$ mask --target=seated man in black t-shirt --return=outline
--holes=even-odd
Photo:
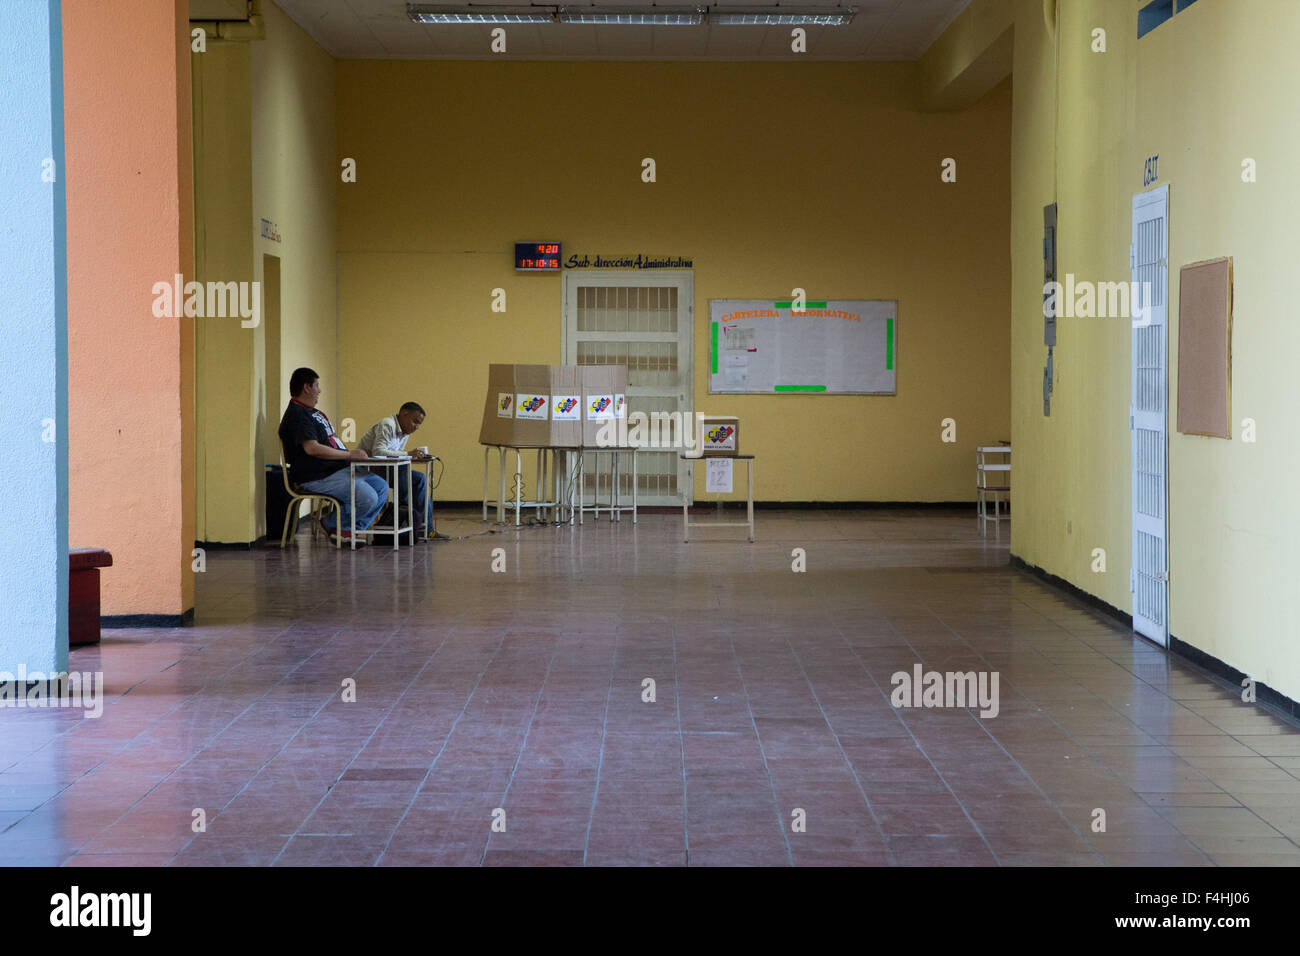
[[[306,491],[328,495],[341,501],[343,512],[341,518],[344,528],[351,525],[349,477],[349,460],[366,460],[368,454],[359,448],[349,451],[335,434],[328,417],[316,407],[321,391],[318,374],[310,368],[298,368],[292,374],[290,381],[291,400],[286,409],[278,431],[289,469],[288,473],[291,483]],[[355,489],[358,531],[371,525],[387,503],[389,491],[387,482],[378,474],[357,475]],[[350,540],[350,531],[331,527],[332,518],[325,518],[326,530],[341,535],[344,541]]]

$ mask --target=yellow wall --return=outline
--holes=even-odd
[[[1127,281],[1132,195],[1145,190],[1142,178],[1145,157],[1159,154],[1159,184],[1169,184],[1170,540],[1171,632],[1176,636],[1294,698],[1300,697],[1300,651],[1295,642],[1298,512],[1288,485],[1300,462],[1300,447],[1289,430],[1298,330],[1288,311],[1294,244],[1287,235],[1300,195],[1291,172],[1300,138],[1294,111],[1294,55],[1294,37],[1300,34],[1300,5],[1284,0],[1201,0],[1143,38],[1136,39],[1137,0],[1077,0],[1060,4],[1060,110],[1054,110],[1053,39],[1044,24],[1042,0],[1018,0],[1015,29],[1015,97],[1012,139],[1012,431],[1018,462],[1012,552],[1125,610],[1130,610],[1130,323],[1121,319],[1060,319],[1056,355],[1057,380],[1051,418],[1042,417],[1041,207],[1053,199],[1053,175],[1060,207],[1059,270],[1091,281]],[[1181,435],[1176,430],[1179,269],[1187,263],[1223,255],[1234,256],[1233,441]],[[1259,423],[1258,443],[1241,442],[1241,419],[1250,415]],[[1242,183],[1241,162],[1247,156],[1258,161],[1259,182]],[[1107,29],[1107,53],[1090,52],[1091,30]],[[1107,550],[1107,574],[1091,571],[1093,547]]]
[[[280,258],[281,300],[278,389],[272,399],[266,399],[267,355],[275,362],[275,342],[267,342],[268,322],[257,330],[254,404],[262,438],[257,447],[257,534],[267,533],[264,524],[262,465],[278,461],[279,447],[276,431],[288,399],[288,382],[294,367],[309,366],[322,376],[321,408],[334,420],[337,401],[336,217],[334,183],[340,176],[335,147],[335,60],[273,3],[262,4],[266,39],[250,43],[252,86],[252,221],[255,277],[263,282],[264,253]],[[276,224],[280,242],[260,236],[263,217]],[[280,528],[273,528],[269,535],[279,538]]]
[[[923,55],[918,64],[917,88],[919,103],[926,109],[961,109],[971,104],[1012,72],[1014,0],[983,0],[968,6]]]
[[[254,277],[250,221],[252,200],[249,116],[250,84],[248,43],[208,39],[206,51],[192,54],[194,121],[195,270],[197,282],[251,282]],[[255,330],[243,328],[239,316],[196,318],[197,493],[195,537],[204,542],[246,543],[255,539],[255,482],[262,479],[252,468],[256,421],[253,403]]]
[[[431,411],[420,437],[448,462],[440,497],[471,500],[481,495],[481,448],[476,444],[489,362],[561,362],[561,279],[512,271],[514,240],[556,238],[571,252],[673,254],[694,259],[695,404],[701,411],[740,415],[747,449],[759,455],[757,497],[767,500],[971,500],[975,443],[1008,437],[1008,160],[1010,89],[1005,83],[965,113],[919,113],[913,64],[719,64],[340,61],[338,69],[338,154],[357,158],[358,182],[338,184],[340,411],[364,428],[409,398]],[[710,298],[785,298],[798,286],[812,298],[898,298],[898,397],[708,396],[705,363]],[[958,159],[958,183],[940,182],[940,162]],[[491,289],[507,291],[508,313],[490,312]],[[656,159],[658,182],[641,183],[641,159]],[[940,421],[957,420],[957,444],[940,441]]]
[[[264,4],[265,40],[208,40],[206,52],[193,54],[198,280],[263,282],[263,255],[279,256],[281,276],[279,375],[286,394],[274,396],[268,408],[266,355],[275,356],[275,343],[266,343],[267,322],[245,329],[238,318],[197,319],[198,472],[197,538],[210,542],[247,543],[266,533],[264,517],[264,465],[279,458],[273,436],[287,399],[287,382],[294,367],[309,364],[326,379],[322,407],[333,416],[336,401],[335,202],[333,183],[339,169],[334,146],[334,60],[273,4]],[[262,218],[275,222],[281,242],[261,237]]]
[[[1139,0],[1076,0],[1060,4],[1059,72],[1051,0],[976,0],[920,64],[762,64],[338,62],[332,89],[326,57],[272,9],[267,30],[283,47],[259,66],[258,94],[277,89],[258,116],[258,215],[277,220],[286,239],[283,374],[302,360],[325,374],[328,412],[364,427],[408,398],[432,411],[421,437],[449,462],[441,498],[473,499],[481,492],[477,431],[488,362],[560,362],[560,279],[511,271],[512,240],[557,237],[573,252],[681,254],[695,259],[695,406],[742,416],[747,445],[763,459],[757,494],[765,500],[969,499],[971,445],[1012,434],[1018,460],[1012,552],[1117,606],[1130,609],[1129,323],[1122,319],[1061,319],[1052,417],[1042,417],[1041,206],[1060,201],[1059,270],[1093,281],[1126,281],[1132,195],[1142,190],[1143,159],[1160,154],[1160,183],[1170,183],[1170,401],[1177,395],[1178,267],[1221,254],[1235,257],[1234,442],[1170,434],[1171,632],[1285,693],[1300,698],[1300,673],[1294,641],[1297,515],[1284,490],[1300,455],[1285,429],[1296,325],[1287,321],[1288,229],[1298,194],[1288,174],[1297,139],[1289,77],[1300,6],[1285,0],[1201,0],[1140,41],[1134,36]],[[709,298],[786,296],[797,285],[820,297],[900,298],[898,397],[708,397],[704,369]],[[962,105],[1002,70],[1010,17],[1016,94],[1006,82],[963,112],[919,112]],[[339,158],[357,159],[358,183],[336,181]],[[335,183],[336,234],[320,196],[327,180]],[[939,160],[958,158],[958,184],[939,182]],[[941,418],[957,418],[959,443],[939,442]],[[659,182],[639,182],[641,157],[657,159]],[[1258,161],[1259,183],[1241,183],[1241,159]],[[506,288],[509,312],[490,312],[491,289]],[[1258,421],[1259,442],[1240,442],[1240,420]],[[330,338],[330,287],[337,278],[337,338]],[[1093,28],[1107,30],[1107,53],[1090,51]],[[1091,571],[1096,547],[1107,550],[1107,573]],[[322,250],[338,246],[336,276]],[[334,129],[323,105],[337,98]]]

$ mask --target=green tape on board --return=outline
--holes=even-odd
[[[711,322],[711,371],[715,376],[718,372],[718,322]]]
[[[894,366],[894,317],[888,317],[886,320],[886,370],[892,370]]]
[[[773,389],[777,392],[823,392],[827,390],[826,385],[776,385]]]
[[[804,304],[804,309],[827,308],[827,302],[823,301],[817,302],[809,301]],[[787,301],[773,301],[774,308],[781,309],[793,309],[793,300]]]

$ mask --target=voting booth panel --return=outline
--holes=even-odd
[[[550,447],[563,448],[596,447],[605,439],[606,444],[616,444],[622,429],[612,427],[627,416],[628,368],[623,365],[563,366],[493,364],[489,368],[488,385],[479,440],[481,444],[514,447]]]

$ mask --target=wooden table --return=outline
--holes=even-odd
[[[68,628],[69,646],[99,643],[101,634],[100,568],[113,566],[111,553],[104,549],[94,548],[69,548],[69,564],[70,568],[68,597],[69,605]]]

